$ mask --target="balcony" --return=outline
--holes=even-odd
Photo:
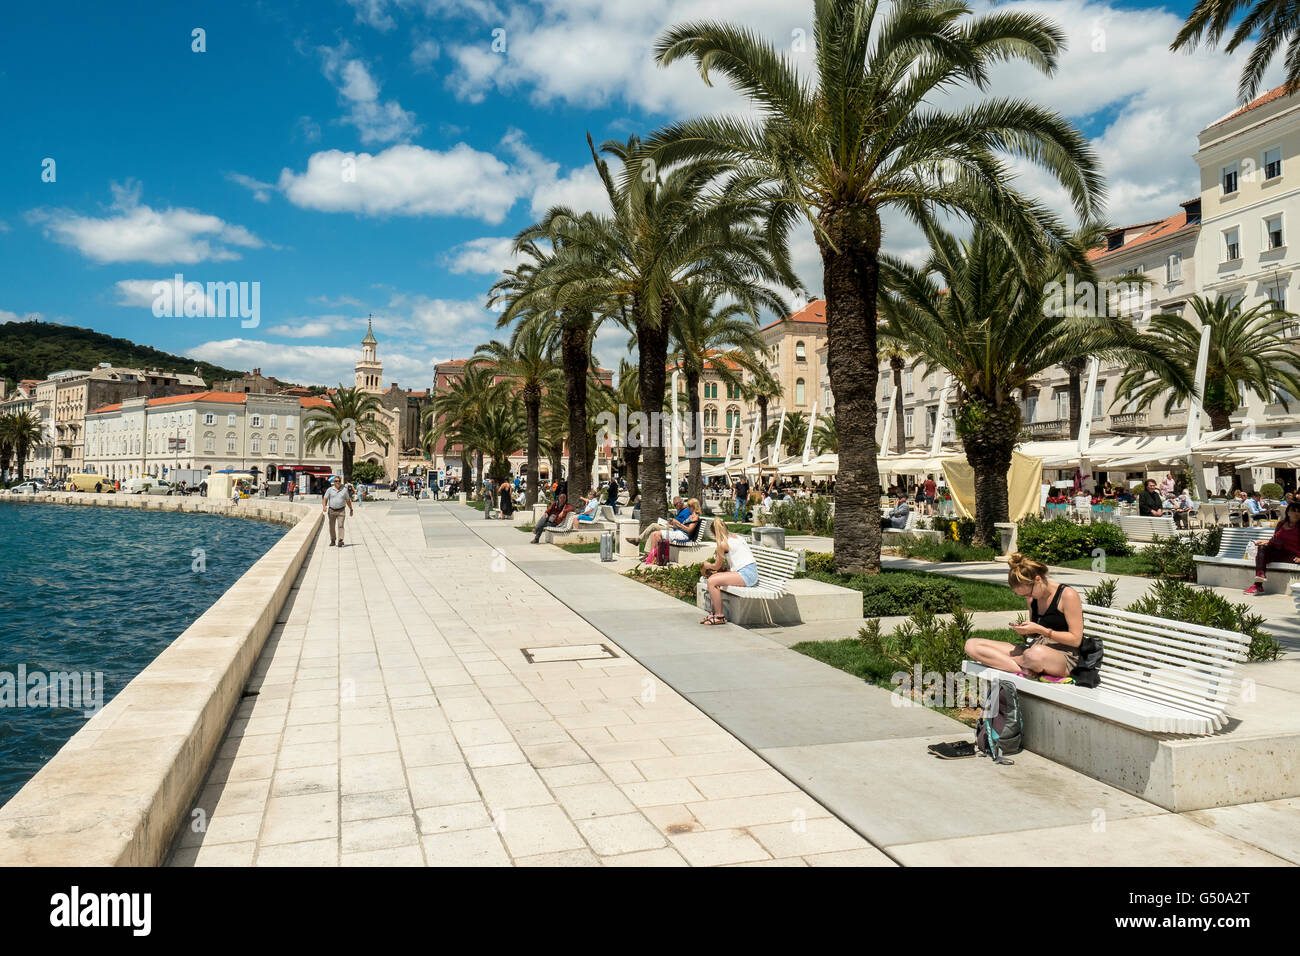
[[[1069,421],[1065,418],[1056,420],[1026,423],[1021,427],[1020,440],[1025,441],[1038,441],[1060,439],[1069,437]]]
[[[1110,430],[1117,434],[1136,434],[1145,432],[1147,428],[1148,413],[1144,412],[1131,412],[1111,415],[1109,421]]]

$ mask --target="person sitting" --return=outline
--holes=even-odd
[[[1160,517],[1165,515],[1163,507],[1164,501],[1157,489],[1157,483],[1155,479],[1147,479],[1144,490],[1138,498],[1139,512],[1140,516]]]
[[[910,514],[910,508],[906,494],[900,492],[896,497],[895,505],[889,514],[881,518],[881,529],[896,529],[901,530],[905,528]]]
[[[683,510],[664,527],[654,528],[649,535],[648,554],[655,554],[661,540],[665,540],[670,544],[681,545],[693,542],[697,537],[702,520],[699,500],[691,497]]]
[[[580,523],[589,523],[594,521],[600,504],[598,496],[594,492],[589,498],[583,499],[583,509],[579,514],[577,520]]]
[[[688,512],[682,497],[678,496],[673,498],[670,516],[666,519],[662,518],[642,529],[638,535],[626,537],[627,542],[640,546],[655,530],[670,527],[673,522],[683,517]]]
[[[547,527],[558,527],[574,510],[568,503],[567,494],[562,493],[557,496],[555,501],[549,506],[536,526],[532,543],[540,543],[540,536]]]
[[[1165,500],[1163,510],[1172,515],[1176,527],[1185,529],[1189,528],[1189,519],[1196,509],[1186,489]]]
[[[702,573],[706,583],[712,613],[699,623],[714,626],[727,623],[723,610],[721,588],[726,586],[753,587],[758,584],[758,568],[756,560],[747,542],[738,535],[730,533],[724,520],[715,517],[712,528],[717,544],[714,557],[701,563]]]
[[[1260,492],[1256,491],[1246,500],[1243,515],[1248,523],[1262,524],[1269,515],[1268,509],[1264,506]]]
[[[1244,593],[1254,595],[1263,594],[1267,567],[1271,562],[1300,564],[1300,503],[1293,502],[1288,504],[1284,515],[1271,538],[1257,547],[1255,558],[1255,581]]]
[[[1010,626],[1016,635],[1028,640],[1013,643],[977,638],[967,640],[964,647],[966,654],[974,660],[992,668],[1032,678],[1044,677],[1058,681],[1076,675],[1084,648],[1082,600],[1075,588],[1049,580],[1047,566],[1027,558],[1017,552],[1009,557],[1008,583],[1014,593],[1025,599],[1030,615],[1030,621]],[[1086,687],[1096,685],[1080,680]]]

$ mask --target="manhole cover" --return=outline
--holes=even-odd
[[[590,644],[588,645],[565,645],[525,648],[520,649],[524,656],[530,663],[538,663],[608,659],[619,657],[605,644]]]

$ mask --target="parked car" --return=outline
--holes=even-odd
[[[171,495],[173,487],[163,479],[147,476],[130,479],[123,484],[122,489],[123,493],[130,494]]]
[[[14,486],[9,489],[10,493],[23,494],[34,494],[44,489],[36,481],[26,481]]]

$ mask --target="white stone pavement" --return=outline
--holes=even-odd
[[[330,548],[324,530],[254,671],[254,676],[196,804],[192,825],[175,841],[171,865],[892,865],[890,860],[720,726],[652,675],[435,502],[364,503],[348,523],[348,547]],[[605,643],[620,656],[614,660],[529,663],[520,648]]]

